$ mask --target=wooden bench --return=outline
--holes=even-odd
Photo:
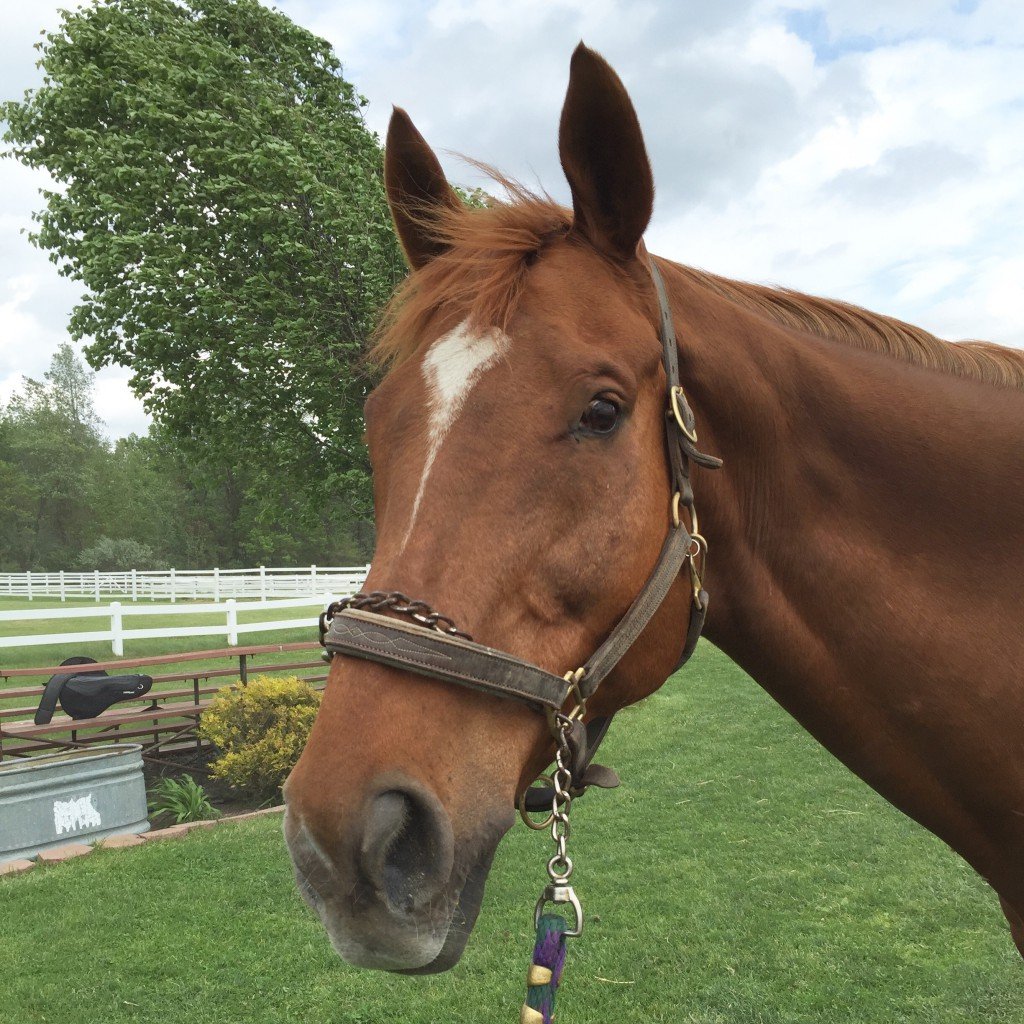
[[[321,689],[326,676],[326,667],[318,655],[320,648],[316,641],[191,652],[154,657],[111,661],[88,666],[116,672],[224,658],[237,661],[237,667],[200,669],[153,675],[153,687],[145,696],[120,703],[93,718],[76,720],[59,713],[46,725],[36,725],[32,720],[47,678],[68,668],[52,667],[0,671],[0,700],[17,699],[19,706],[0,708],[0,757],[24,757],[44,750],[74,748],[96,743],[132,740],[143,741],[143,756],[156,761],[155,753],[185,746],[202,746],[197,730],[201,714],[227,679],[237,679],[247,684],[250,674],[295,674]],[[316,659],[275,662],[265,660],[269,655],[317,651]],[[5,688],[4,682],[41,676],[40,685]],[[253,658],[265,659],[255,664]],[[19,703],[34,700],[31,705]]]

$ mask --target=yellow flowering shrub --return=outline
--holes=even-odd
[[[236,788],[261,796],[270,796],[278,792],[303,750],[321,701],[321,694],[304,681],[294,677],[255,676],[245,685],[239,682],[220,689],[201,717],[199,731],[201,737],[213,743],[220,750],[220,757],[211,764],[212,774]]]

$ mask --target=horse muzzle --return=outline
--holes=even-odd
[[[429,788],[404,775],[392,772],[373,783],[358,813],[350,821],[340,820],[332,836],[321,833],[296,799],[288,799],[285,833],[301,895],[319,916],[337,953],[353,966],[409,973],[434,973],[452,967],[461,956],[479,910],[485,879],[498,841],[511,824],[511,818],[476,842],[456,842],[451,822],[441,802]]]

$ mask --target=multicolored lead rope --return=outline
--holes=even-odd
[[[555,914],[544,914],[539,918],[532,961],[528,974],[526,1000],[521,1009],[520,1024],[551,1024],[554,1019],[555,999],[566,957],[566,940],[567,922],[562,916]]]

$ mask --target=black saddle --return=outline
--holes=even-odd
[[[149,675],[128,675],[110,676],[103,670],[85,670],[55,675],[47,683],[33,720],[37,726],[50,723],[59,697],[62,709],[73,719],[83,719],[95,717],[115,703],[143,696],[150,690],[153,680]],[[71,657],[62,662],[61,667],[95,665],[95,659],[84,657]]]

